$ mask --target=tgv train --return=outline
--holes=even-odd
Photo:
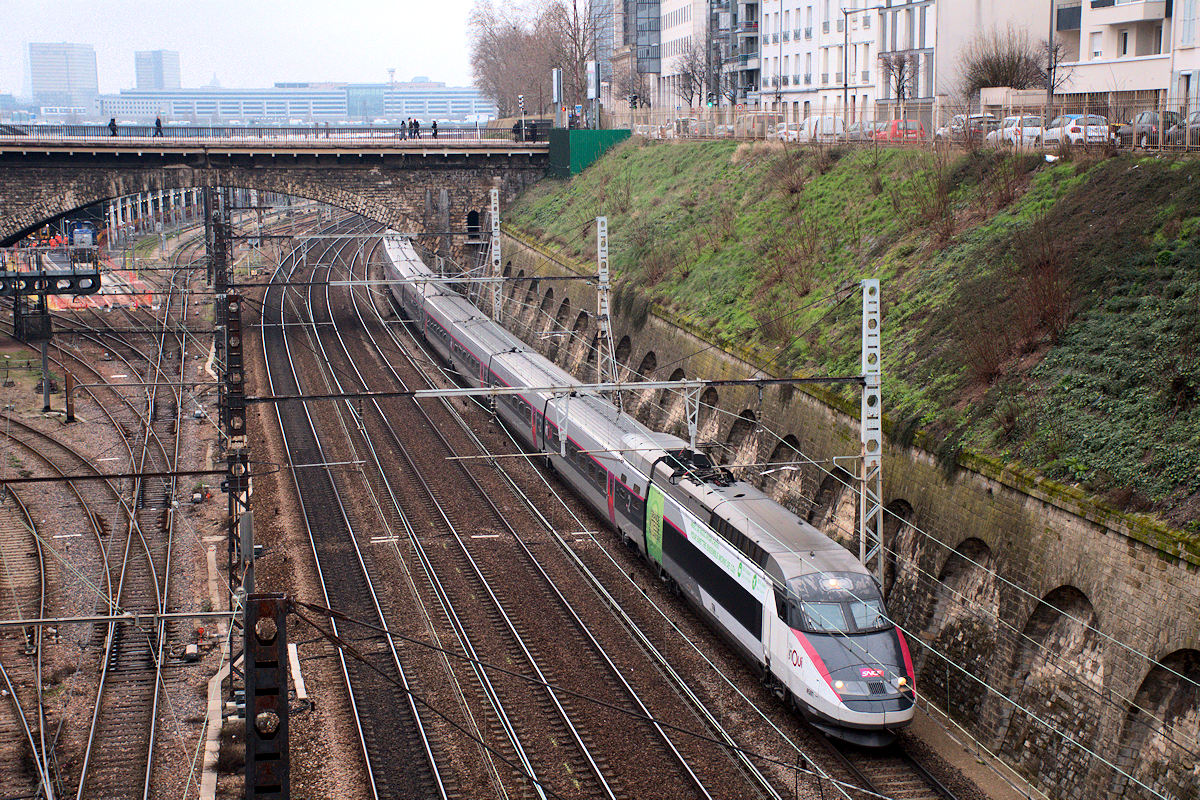
[[[915,685],[912,661],[904,635],[888,620],[878,584],[848,551],[747,483],[738,480],[677,437],[650,430],[594,392],[543,390],[578,383],[571,375],[530,348],[446,285],[423,280],[434,276],[405,238],[389,234],[385,240],[392,295],[407,320],[469,386],[529,387],[526,392],[496,396],[496,412],[528,448],[543,454],[554,469],[668,580],[673,581],[696,609],[761,671],[763,678],[816,726],[834,737],[869,746],[887,745],[914,714]]]

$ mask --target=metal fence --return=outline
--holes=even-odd
[[[166,125],[160,128],[153,125],[53,124],[22,124],[0,123],[0,143],[24,143],[127,142],[191,145],[207,142],[315,146],[393,145],[403,142],[426,145],[436,142],[486,142],[490,141],[544,143],[546,127],[529,121],[523,130],[519,125],[500,127],[453,125],[439,126],[436,133],[426,124],[414,132],[404,125],[386,126],[333,126],[321,123],[293,126],[196,126]]]
[[[924,145],[940,143],[980,146],[1055,149],[1062,147],[1134,148],[1153,151],[1200,150],[1200,102],[1166,98],[1101,95],[1056,97],[1052,103],[1038,102],[957,105],[949,103],[882,101],[858,104],[844,111],[840,108],[810,111],[808,117],[785,103],[783,110],[742,110],[728,106],[670,111],[643,109],[608,114],[607,127],[629,127],[635,135],[653,139],[707,139],[774,140],[799,143],[873,143]]]

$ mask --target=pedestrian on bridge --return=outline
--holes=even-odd
[[[114,137],[117,136],[117,124],[114,116],[107,125],[110,131],[110,135]]]
[[[432,138],[437,140],[438,134],[438,127],[436,119],[432,123],[431,129],[432,133]]]
[[[161,117],[156,117],[155,123],[155,127],[153,136],[158,137],[163,137],[163,127]]]
[[[414,118],[413,123],[413,129],[415,138],[419,140],[421,138],[420,125],[419,119]]]

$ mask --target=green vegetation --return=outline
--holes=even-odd
[[[611,260],[619,280],[616,302],[624,311],[657,308],[722,345],[748,352],[773,372],[844,373],[858,371],[859,313],[854,284],[863,277],[881,278],[885,308],[885,398],[894,436],[909,440],[918,434],[950,469],[963,449],[1027,465],[1056,480],[1078,484],[1123,510],[1157,510],[1174,524],[1200,530],[1200,161],[1092,154],[1048,163],[1038,155],[983,152],[953,154],[878,148],[805,150],[774,144],[630,142],[570,181],[547,180],[525,192],[506,217],[514,228],[584,261],[594,257],[593,217],[609,215]]]

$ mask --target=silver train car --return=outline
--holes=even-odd
[[[385,240],[392,295],[404,318],[469,386],[531,387],[528,392],[496,396],[496,413],[526,447],[543,455],[556,472],[634,547],[663,579],[673,582],[698,612],[759,669],[761,677],[813,724],[831,736],[866,746],[887,746],[914,715],[915,683],[912,659],[903,633],[889,621],[877,582],[847,550],[749,484],[743,482],[677,437],[650,430],[595,393],[539,391],[532,387],[566,386],[579,382],[443,284],[420,282],[433,275],[405,238],[390,234]]]

